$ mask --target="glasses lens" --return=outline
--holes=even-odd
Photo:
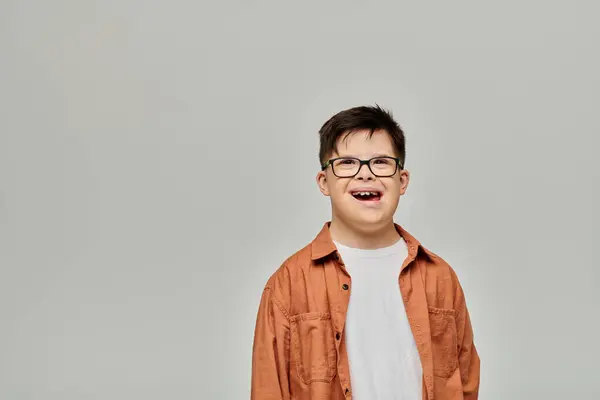
[[[390,176],[394,174],[396,170],[396,163],[395,159],[386,157],[379,157],[371,160],[370,165],[371,169],[376,176]]]
[[[337,176],[342,177],[348,177],[352,176],[356,174],[359,168],[360,163],[357,159],[349,158],[340,158],[342,159],[335,160],[332,165],[333,171]]]

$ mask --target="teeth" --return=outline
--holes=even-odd
[[[377,192],[355,192],[356,195],[364,196],[371,195],[376,196],[377,194]]]

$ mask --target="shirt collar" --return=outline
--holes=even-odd
[[[337,251],[335,244],[332,239],[329,228],[331,222],[327,221],[323,226],[321,230],[311,243],[311,259],[314,261],[328,256]],[[394,223],[394,225],[397,231],[407,244],[409,255],[410,257],[415,258],[419,252],[428,256],[432,255],[427,249],[423,247],[419,241],[398,224]]]

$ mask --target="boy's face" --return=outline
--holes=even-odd
[[[357,231],[366,231],[379,229],[393,221],[393,217],[398,205],[400,196],[405,194],[409,180],[409,172],[398,167],[395,174],[389,177],[377,177],[370,170],[367,165],[362,165],[358,173],[353,177],[341,178],[333,174],[331,165],[317,174],[317,182],[322,193],[331,198],[333,218],[342,220],[345,225]],[[370,139],[368,130],[362,130],[351,133],[344,141],[344,135],[340,136],[337,143],[338,151],[333,153],[328,159],[340,157],[354,157],[363,160],[367,160],[377,156],[386,156],[397,157],[391,138],[385,131],[375,131]],[[356,191],[369,192],[377,192],[378,196],[360,196]],[[340,175],[341,167],[335,172]]]

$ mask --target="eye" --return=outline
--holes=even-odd
[[[374,162],[377,164],[390,164],[391,162],[391,160],[390,159],[382,158],[379,158],[374,160]]]
[[[355,160],[351,159],[343,159],[339,160],[339,162],[340,164],[351,165],[355,163]]]

